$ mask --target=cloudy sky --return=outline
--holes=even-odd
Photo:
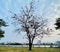
[[[23,42],[21,43],[26,42],[27,42],[26,37],[25,38],[24,33],[18,34],[18,35],[15,33],[14,32],[15,27],[16,26],[12,25],[12,19],[9,17],[13,16],[13,13],[19,14],[21,9],[21,7],[23,7],[27,5],[30,5],[28,4],[32,1],[30,0],[0,0],[0,20],[1,18],[7,22],[9,26],[4,28],[3,26],[2,29],[5,30],[5,35],[4,33],[5,37],[0,40],[0,42]],[[48,18],[49,19],[48,23],[50,28],[51,28],[55,31],[53,32],[52,33],[50,36],[44,36],[44,39],[43,37],[42,42],[52,42],[59,41],[60,37],[60,35],[56,35],[59,34],[59,30],[55,30],[54,25],[56,18],[60,17],[60,0],[34,0],[35,8],[37,12],[37,15],[41,15],[45,18]],[[38,41],[36,40],[37,38],[33,41],[36,42]],[[12,13],[10,13],[11,10]],[[38,38],[38,40],[39,40],[39,39]]]

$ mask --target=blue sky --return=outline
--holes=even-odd
[[[5,34],[4,35],[6,36],[0,40],[0,42],[27,42],[26,38],[24,37],[24,35],[23,35],[24,33],[21,33],[21,35],[20,34],[18,35],[16,33],[13,32],[15,28],[15,26],[14,25],[13,26],[11,21],[13,20],[10,17],[14,15],[12,14],[9,11],[11,11],[12,13],[15,13],[18,14],[20,11],[21,10],[21,7],[24,7],[25,5],[28,5],[31,2],[31,0],[0,0],[0,18],[4,19],[9,24],[9,26],[4,28],[4,27],[2,29],[5,30]],[[55,18],[57,18],[60,17],[60,0],[34,0],[35,1],[36,10],[38,15],[42,15],[44,18],[48,18],[49,19],[49,22],[48,23],[49,23],[49,26],[50,28],[53,28],[55,32],[52,33],[53,35],[52,35],[48,37],[48,36],[46,36],[42,39],[42,42],[48,42],[49,39],[49,42],[54,42],[60,39],[60,35],[55,35],[59,33],[58,29],[57,31],[54,29],[54,25],[53,25],[55,21]],[[37,40],[34,40],[34,42],[37,42]],[[58,32],[56,33],[56,32]],[[52,22],[53,22],[53,23]],[[39,39],[38,39],[39,40]]]

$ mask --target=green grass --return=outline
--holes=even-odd
[[[60,52],[60,48],[32,48],[32,51],[29,51],[28,48],[29,47],[14,47],[4,46],[0,46],[0,52],[56,52]]]

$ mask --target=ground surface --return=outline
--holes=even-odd
[[[0,52],[60,52],[60,48],[32,48],[32,51],[29,51],[28,48],[24,47],[16,47],[4,46],[0,46]]]

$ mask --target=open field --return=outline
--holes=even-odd
[[[32,48],[32,51],[29,51],[28,48],[29,47],[16,47],[4,46],[0,46],[0,52],[56,52],[60,52],[60,48]]]

